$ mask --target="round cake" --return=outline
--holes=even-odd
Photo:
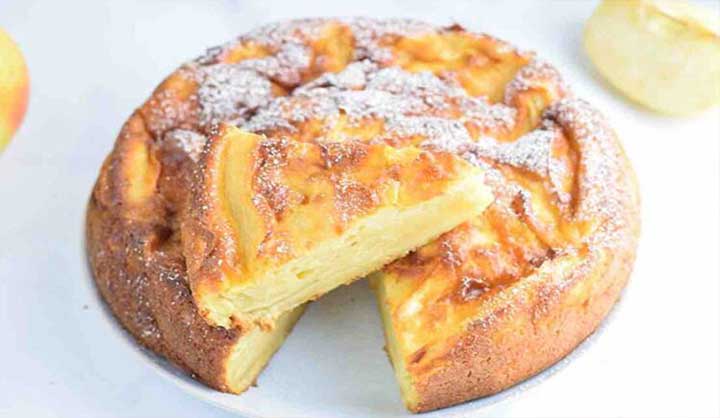
[[[474,179],[462,187],[491,190],[492,200],[461,216],[447,209],[441,218],[412,218],[413,237],[364,270],[355,270],[332,287],[371,272],[384,324],[388,351],[406,406],[413,411],[427,411],[495,393],[536,374],[561,359],[596,329],[618,298],[630,274],[639,235],[639,198],[633,171],[611,127],[590,104],[574,97],[555,67],[488,35],[469,32],[459,26],[438,27],[413,20],[301,19],[265,26],[205,53],[172,73],[127,120],[101,170],[87,210],[87,249],[97,287],[119,322],[144,346],[155,351],[206,384],[221,391],[240,393],[250,386],[301,315],[304,303],[320,296],[332,286],[293,299],[259,325],[212,303],[229,298],[229,264],[238,271],[248,255],[278,263],[313,252],[321,234],[339,237],[387,203],[388,189],[396,192],[390,202],[416,202],[445,193],[447,179]],[[228,167],[231,148],[247,148],[249,186],[246,207],[267,215],[272,226],[252,235],[231,212],[232,183],[217,174],[219,166]],[[328,267],[347,263],[351,257],[325,255]],[[398,228],[384,233],[408,238],[412,231]],[[383,248],[381,236],[367,248]],[[293,177],[278,182],[278,174]]]

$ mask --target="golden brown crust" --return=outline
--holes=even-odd
[[[447,365],[416,384],[420,402],[412,408],[414,412],[422,412],[445,407],[499,392],[540,372],[563,358],[596,329],[615,303],[629,276],[634,258],[634,253],[625,253],[597,263],[594,270],[585,275],[561,281],[564,286],[558,286],[549,281],[539,281],[505,304],[496,308],[491,316],[474,323],[453,345],[443,362]],[[572,295],[588,285],[592,281],[591,290],[578,299]]]
[[[229,330],[209,326],[197,313],[187,282],[183,257],[179,246],[176,216],[183,204],[193,163],[170,142],[157,144],[147,131],[142,117],[136,112],[122,129],[114,150],[104,164],[87,208],[86,241],[88,256],[98,290],[122,325],[144,346],[164,356],[210,386],[223,391],[231,390],[225,378],[225,364],[228,354],[243,332],[237,329]],[[131,166],[139,154],[153,166],[153,170],[137,170],[137,166]],[[141,183],[141,193],[131,190]]]

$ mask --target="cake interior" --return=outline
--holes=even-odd
[[[370,282],[375,294],[383,325],[386,343],[385,350],[390,359],[393,370],[401,392],[401,397],[407,409],[412,411],[417,409],[419,398],[412,381],[412,378],[406,367],[405,357],[402,350],[401,343],[398,339],[393,325],[392,316],[390,305],[387,301],[391,299],[382,277],[382,273],[377,273],[370,276]]]
[[[270,330],[263,330],[254,326],[249,332],[237,341],[228,357],[225,370],[227,383],[231,393],[242,393],[256,381],[259,374],[279,348],[303,313],[305,307],[304,305],[284,314],[277,320],[274,328]]]
[[[407,208],[388,207],[379,209],[373,214],[355,223],[341,235],[318,243],[307,253],[275,268],[271,268],[251,281],[241,281],[224,292],[206,296],[205,305],[212,320],[220,322],[239,313],[241,317],[254,319],[275,318],[284,312],[353,280],[367,275],[429,241],[471,217],[478,214],[492,201],[478,175],[460,181],[442,195],[421,204]]]

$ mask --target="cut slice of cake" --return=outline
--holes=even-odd
[[[396,149],[386,145],[348,141],[340,143],[314,143],[259,136],[225,125],[208,144],[199,170],[190,210],[182,224],[183,242],[193,296],[200,311],[210,323],[226,327],[254,323],[270,327],[281,314],[336,287],[368,274],[480,213],[492,202],[493,196],[484,182],[483,171],[450,153],[410,147]]]
[[[540,372],[565,356],[596,328],[617,299],[628,278],[634,253],[605,248],[553,249],[525,221],[510,210],[493,204],[480,217],[462,224],[438,239],[370,276],[372,286],[376,292],[386,338],[386,350],[393,366],[405,405],[412,412],[422,412],[445,407],[499,392]]]
[[[599,113],[582,100],[564,99],[546,109],[540,127],[513,141],[499,142],[489,137],[478,140],[473,151],[480,165],[487,165],[486,178],[497,198],[481,215],[459,226],[370,276],[385,328],[387,348],[407,409],[416,412],[429,411],[497,393],[540,372],[564,357],[596,329],[612,307],[629,278],[639,234],[639,204],[635,177],[612,131]]]
[[[396,261],[370,276],[370,282],[376,293],[386,337],[386,350],[393,366],[405,405],[410,411],[419,412],[440,408],[499,391],[526,372],[525,367],[532,357],[518,358],[519,344],[528,343],[524,321],[517,329],[511,324],[514,320],[509,309],[521,307],[520,302],[529,295],[521,287],[522,279],[536,270],[528,260],[541,264],[546,259],[548,248],[521,219],[501,206],[491,205],[481,217],[464,223],[402,259]],[[497,327],[507,321],[507,327]]]

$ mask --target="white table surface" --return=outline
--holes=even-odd
[[[580,47],[581,29],[596,3],[583,1],[507,2],[363,0],[352,6],[340,1],[289,1],[281,3],[234,1],[44,1],[0,0],[0,23],[21,45],[31,72],[31,101],[22,129],[0,159],[0,409],[1,417],[228,417],[232,415],[189,396],[139,362],[128,347],[111,336],[88,280],[81,241],[84,205],[100,165],[125,117],[148,96],[152,88],[180,62],[263,22],[300,16],[331,15],[407,16],[445,23],[456,21],[474,29],[489,32],[525,48],[535,49],[562,70],[577,92],[603,109],[619,132],[638,173],[643,201],[643,235],[634,275],[614,322],[587,352],[551,378],[518,398],[505,401],[483,412],[492,416],[720,416],[719,384],[720,284],[720,109],[689,119],[665,119],[636,108],[604,85],[591,68]]]

